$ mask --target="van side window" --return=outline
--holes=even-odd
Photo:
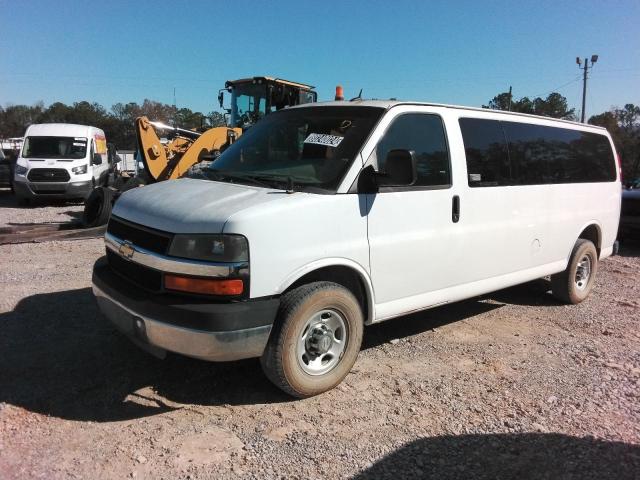
[[[459,122],[463,138],[465,150],[468,176],[468,183],[470,187],[485,187],[511,185],[511,171],[505,136],[499,121],[482,119],[466,118],[460,118]]]
[[[418,177],[416,183],[412,186],[451,186],[450,161],[444,129],[441,117],[431,114],[410,113],[401,115],[394,120],[376,147],[376,154],[378,170],[384,171],[386,157],[389,151],[395,149],[414,150],[417,158],[417,171]]]
[[[514,169],[514,184],[527,185],[596,182],[614,181],[616,177],[615,162],[610,144],[606,136],[593,133],[561,128],[512,122],[502,122],[509,144],[509,153]]]

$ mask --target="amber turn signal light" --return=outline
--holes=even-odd
[[[164,279],[164,284],[166,289],[171,290],[189,293],[205,294],[212,295],[239,295],[243,293],[243,281],[239,279],[222,280],[206,278],[196,278],[179,276],[177,275],[165,274]]]

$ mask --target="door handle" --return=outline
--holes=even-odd
[[[453,223],[457,223],[459,221],[460,217],[460,199],[458,195],[454,195],[452,201],[452,219]]]

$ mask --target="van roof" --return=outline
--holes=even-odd
[[[41,124],[33,124],[27,128],[27,135],[34,136],[88,136],[91,129],[96,130],[103,133],[102,130],[92,126],[62,123],[45,123]]]
[[[604,127],[573,121],[537,115],[475,107],[427,102],[387,100],[355,100],[353,101],[331,101],[310,103],[296,106],[290,108],[308,108],[316,106],[348,106],[346,105],[375,107],[389,109],[393,107],[404,105],[423,106],[430,106],[472,111],[509,116],[560,122],[581,127],[588,127],[607,131]]]

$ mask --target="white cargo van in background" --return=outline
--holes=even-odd
[[[599,262],[614,253],[620,212],[621,184],[614,146],[607,131],[599,127],[520,114],[442,105],[376,101],[320,103],[286,109],[267,116],[245,133],[211,164],[190,178],[161,182],[124,193],[115,205],[106,233],[106,256],[94,266],[93,289],[103,314],[139,344],[158,353],[166,350],[216,362],[259,356],[268,378],[289,394],[305,398],[336,386],[352,368],[360,348],[364,326],[551,275],[551,288],[558,301],[576,304],[586,299],[594,284]]]
[[[27,128],[23,145],[16,163],[13,182],[15,194],[20,204],[35,198],[66,199],[84,199],[96,185],[107,184],[109,169],[106,138],[103,131],[95,127],[71,124],[50,123],[52,124],[35,124]]]

